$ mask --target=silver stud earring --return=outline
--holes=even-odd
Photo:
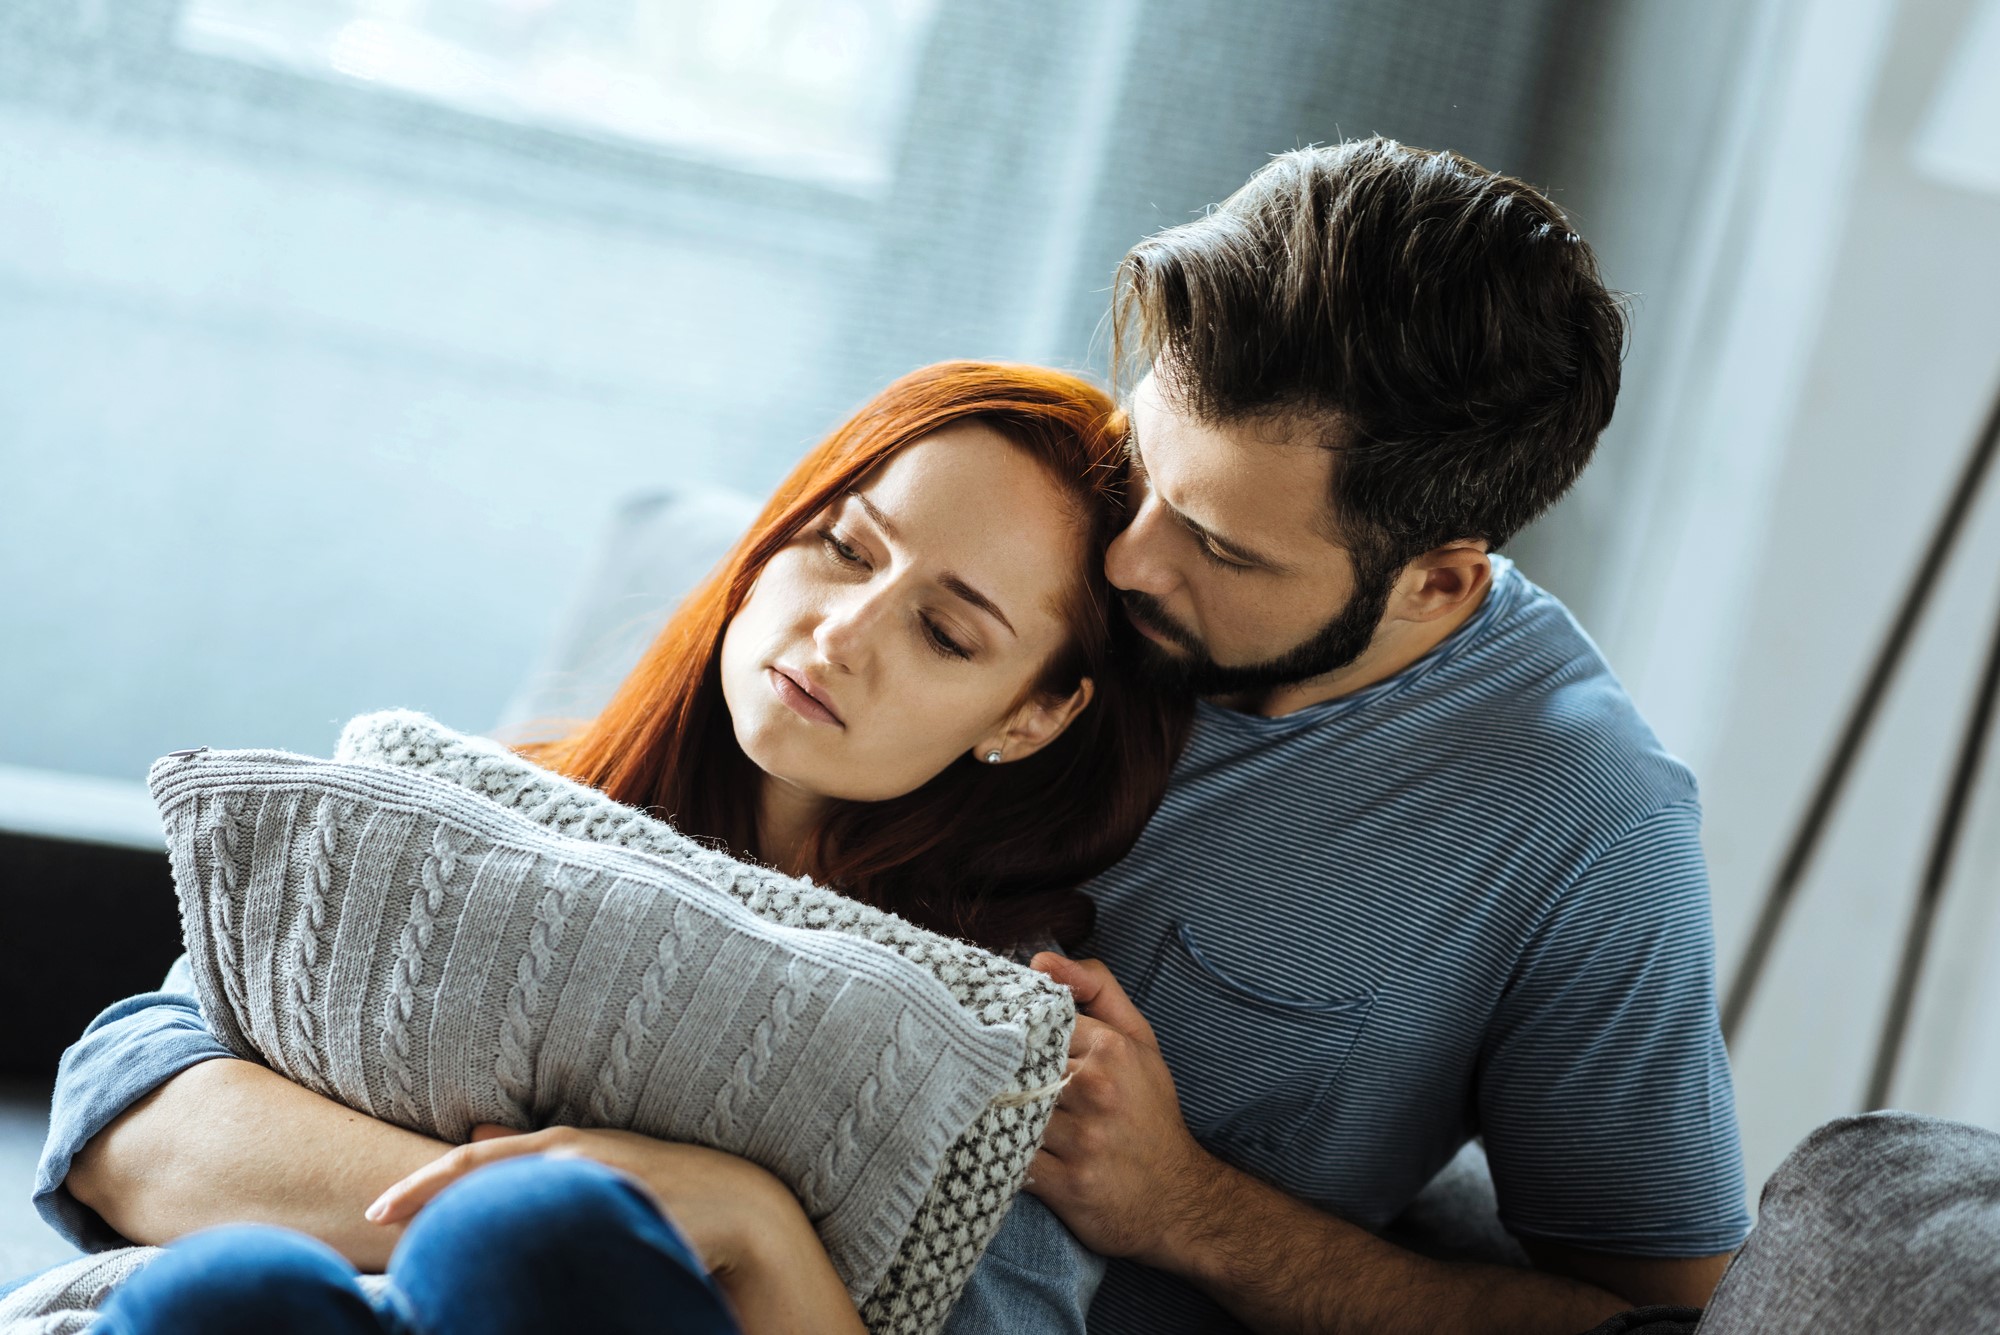
[[[1000,750],[996,749],[987,753],[984,758],[986,763],[991,764],[999,764],[1002,758],[1002,754]]]

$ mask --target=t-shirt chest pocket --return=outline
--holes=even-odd
[[[1184,921],[1172,925],[1157,948],[1137,1003],[1153,1027],[1171,1069],[1189,1127],[1199,1139],[1227,1142],[1266,1152],[1282,1149],[1309,1127],[1326,1102],[1375,1004],[1372,989],[1318,998],[1292,998],[1220,969],[1203,951],[1196,926]]]

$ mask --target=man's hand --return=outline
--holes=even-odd
[[[1072,989],[1080,1013],[1070,1047],[1070,1080],[1048,1124],[1043,1147],[1032,1162],[1027,1190],[1041,1198],[1086,1245],[1101,1254],[1161,1264],[1175,1246],[1175,1235],[1201,1219],[1221,1165],[1195,1142],[1181,1114],[1175,1086],[1151,1028],[1104,963],[1045,952],[1034,957],[1031,966]]]

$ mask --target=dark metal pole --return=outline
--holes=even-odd
[[[1886,1108],[1939,905],[1947,885],[1956,848],[1963,833],[1965,814],[1977,782],[2000,687],[2000,613],[1996,613],[1994,632],[1969,719],[1963,733],[1942,812],[1913,911],[1868,1086],[1866,1109]]]
[[[1967,518],[2000,442],[2000,394],[1996,394],[1995,403],[1935,530],[1810,799],[1762,905],[1750,939],[1722,1006],[1722,1025],[1726,1040],[1736,1039],[1783,922],[1893,678]]]

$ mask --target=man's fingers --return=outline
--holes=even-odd
[[[1068,1187],[1067,1165],[1058,1157],[1050,1153],[1045,1146],[1031,1161],[1023,1190],[1048,1202],[1065,1199]]]
[[[1086,1015],[1079,1015],[1069,1044],[1069,1053],[1073,1061],[1087,1056],[1108,1039],[1115,1040],[1121,1039],[1125,1036],[1112,1025]]]
[[[1059,1108],[1052,1113],[1044,1132],[1040,1153],[1052,1154],[1058,1157],[1067,1157],[1075,1153],[1074,1137],[1078,1122],[1074,1115]]]
[[[1072,991],[1081,1014],[1111,1026],[1127,1036],[1152,1046],[1157,1046],[1150,1026],[1106,965],[1095,959],[1073,960],[1054,952],[1042,952],[1031,958],[1030,967],[1043,972]]]

